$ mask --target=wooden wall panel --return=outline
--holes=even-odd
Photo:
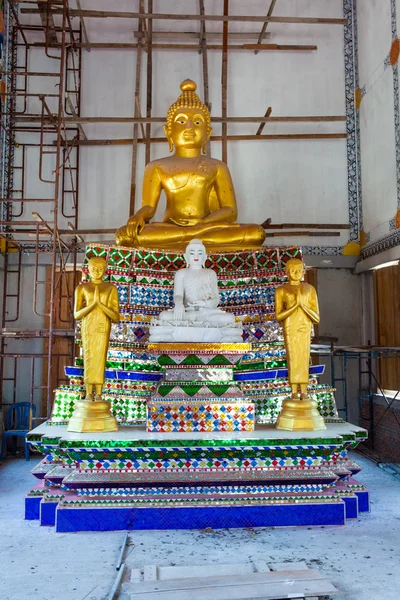
[[[59,281],[54,295],[55,309],[55,319],[54,328],[58,330],[66,329],[70,329],[74,326],[73,311],[75,287],[80,283],[82,274],[81,272],[66,271],[61,274],[57,271],[56,279]],[[55,337],[53,347],[53,355],[51,381],[50,384],[52,390],[62,385],[68,384],[68,380],[65,375],[64,367],[73,364],[73,358],[75,354],[75,348],[74,339],[70,337]],[[49,312],[50,294],[50,285],[46,285],[46,312]],[[48,361],[44,359],[43,372],[43,385],[46,385],[47,379],[47,365]],[[42,408],[43,414],[46,414],[47,393],[43,394]],[[46,268],[46,279],[50,284],[51,272],[51,267]],[[48,339],[45,339],[44,352],[48,353]],[[49,323],[49,319],[45,318],[45,327],[48,328]]]
[[[400,347],[400,267],[396,265],[374,271],[375,312],[376,330],[376,336],[377,344],[381,346],[394,347]],[[383,389],[400,390],[400,359],[381,359],[379,366],[379,373],[380,383]]]

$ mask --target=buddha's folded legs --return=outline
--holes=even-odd
[[[186,310],[183,315],[182,322],[187,321],[193,321],[206,322],[211,325],[214,325],[219,327],[229,325],[234,325],[235,321],[235,316],[220,309],[210,309],[204,310],[200,309],[199,311],[190,310]],[[174,309],[170,309],[161,312],[157,318],[161,321],[174,321]]]
[[[154,248],[168,248],[183,249],[190,240],[200,238],[206,246],[230,249],[240,247],[241,249],[259,247],[265,239],[265,232],[261,226],[250,224],[242,225],[223,222],[219,223],[204,223],[191,227],[182,227],[169,223],[153,223],[145,226],[136,239],[129,237],[125,226],[116,231],[116,241],[119,246]]]
[[[215,309],[211,311],[211,309],[205,310],[204,311],[200,309],[198,313],[198,318],[201,322],[203,320],[211,325],[222,326],[234,325],[235,321],[235,316],[232,314],[220,309]]]

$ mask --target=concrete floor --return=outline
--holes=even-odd
[[[132,532],[125,560],[128,567],[141,567],[145,564],[174,565],[243,563],[259,559],[268,562],[305,561],[309,567],[319,569],[341,591],[337,600],[398,600],[400,596],[400,571],[398,567],[400,551],[400,480],[356,453],[353,458],[364,467],[358,479],[370,488],[372,513],[362,515],[358,520],[349,522],[345,527],[202,531]],[[24,495],[32,486],[33,479],[29,472],[37,462],[36,457],[29,464],[22,459],[8,459],[0,467],[0,562],[2,574],[0,600],[101,600],[107,596],[115,577],[115,566],[124,532],[56,534],[53,528],[40,527],[37,521],[23,521]]]

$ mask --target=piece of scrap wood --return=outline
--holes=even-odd
[[[129,584],[124,585],[124,591],[130,593],[133,600],[190,600],[194,597],[198,600],[208,600],[212,594],[213,600],[240,600],[246,598],[284,599],[326,595],[334,594],[338,591],[319,572],[309,569],[304,570],[280,571],[261,573],[249,573],[245,575],[200,577]]]

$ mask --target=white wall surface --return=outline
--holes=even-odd
[[[393,70],[390,65],[384,72],[382,63],[390,50],[392,40],[391,17],[391,0],[362,0],[357,2],[358,16],[358,41],[359,79],[361,87],[366,86],[367,92],[363,98],[360,109],[362,188],[362,198],[364,229],[369,235],[372,242],[389,233],[389,221],[395,217],[397,209],[397,195],[394,104]],[[400,2],[398,2],[397,13],[400,9]]]
[[[268,216],[276,223],[348,223],[346,139],[329,140],[271,141],[233,141],[228,143],[228,160],[237,194],[240,222],[262,223]],[[316,52],[260,52],[256,57],[253,51],[230,52],[228,66],[228,116],[262,116],[270,105],[274,116],[345,115],[343,25],[269,24],[270,43],[287,44],[317,44]],[[79,228],[117,228],[126,222],[128,217],[132,146],[98,146],[81,148]],[[82,116],[132,116],[134,108],[134,86],[136,50],[94,50],[82,52]],[[169,106],[177,98],[181,81],[188,77],[197,80],[199,97],[204,98],[201,56],[196,52],[154,49],[153,54],[153,116],[164,116]],[[343,18],[343,0],[278,0],[274,15]],[[110,19],[86,19],[89,41],[113,42],[136,41],[132,32],[138,28],[136,20]],[[300,133],[345,132],[345,123],[267,124],[263,133]],[[209,85],[213,116],[221,116],[221,51],[209,51]],[[92,139],[132,137],[133,126],[128,124],[93,124],[84,126],[87,136]],[[37,181],[38,151],[31,148],[26,185],[31,195],[39,197],[51,192],[51,187]],[[269,244],[296,243],[311,245],[343,245],[349,240],[346,230],[340,237],[268,239]],[[230,14],[265,15],[267,6],[264,0],[230,1]],[[90,2],[84,0],[81,7],[99,10],[136,11],[139,3],[128,0]],[[198,31],[199,23],[181,21],[153,21],[154,31],[184,30]],[[183,2],[169,0],[154,0],[154,12],[182,12]],[[53,68],[56,61],[43,58],[43,51],[36,51],[30,67],[37,70]],[[229,31],[261,31],[262,23],[235,22],[229,24]],[[137,173],[138,206],[144,166],[144,147],[139,145]],[[255,133],[259,125],[229,125],[227,133]],[[143,56],[141,106],[144,115],[146,106],[146,60]],[[152,159],[169,154],[167,142],[152,145]],[[206,13],[221,11],[221,2],[205,0]],[[198,13],[198,3],[194,0],[184,2],[184,13]],[[221,158],[221,143],[212,143],[212,155]],[[163,136],[162,124],[154,124],[151,136]],[[222,31],[220,23],[207,23],[207,31]],[[49,91],[54,84],[49,77],[45,84]],[[219,135],[222,127],[214,125],[214,134]],[[162,217],[163,201],[156,217]],[[46,208],[41,204],[39,212],[45,214]],[[37,81],[32,85],[40,87],[44,81]]]

